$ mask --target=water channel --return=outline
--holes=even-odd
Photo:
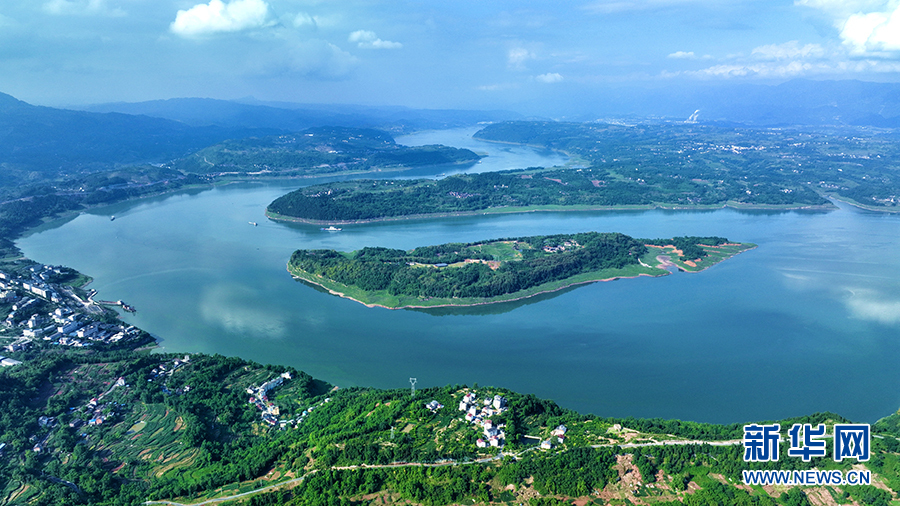
[[[832,212],[649,211],[544,213],[391,222],[343,227],[342,232],[325,232],[318,227],[271,222],[262,215],[268,202],[311,180],[233,184],[124,203],[46,225],[17,242],[27,256],[43,263],[68,265],[94,277],[93,286],[104,300],[125,300],[139,310],[122,318],[158,336],[162,351],[221,353],[265,363],[288,364],[337,385],[408,389],[410,376],[418,379],[417,387],[464,383],[501,386],[555,400],[562,406],[602,416],[659,417],[721,422],[773,419],[829,410],[860,422],[871,422],[900,408],[900,254],[900,216],[867,212],[844,205]],[[589,230],[622,232],[637,237],[670,237],[674,235],[718,235],[760,246],[701,273],[597,283],[514,303],[460,309],[396,310],[368,308],[294,281],[284,269],[291,252],[299,248],[355,249],[373,245],[408,249],[428,244]],[[397,139],[406,144],[443,143],[490,154],[471,171],[565,164],[564,155],[474,141],[470,129],[424,133]],[[432,176],[451,171],[434,168]]]

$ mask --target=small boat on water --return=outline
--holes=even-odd
[[[319,230],[326,231],[340,231],[343,229],[332,226],[328,226],[330,227],[324,227]]]
[[[110,217],[110,221],[114,221],[115,219],[115,215],[113,215]]]
[[[258,226],[258,223],[256,222],[250,221],[249,224],[251,224],[253,226]]]

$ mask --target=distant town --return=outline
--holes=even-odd
[[[94,301],[94,291],[79,296],[79,289],[69,284],[78,277],[78,273],[66,267],[41,265],[31,265],[16,272],[0,271],[0,308],[6,307],[8,314],[0,325],[0,338],[6,353],[16,354],[36,347],[51,346],[84,347],[102,345],[108,346],[128,343],[135,346],[136,341],[151,340],[148,335],[136,327],[121,322],[104,305],[120,306],[128,312],[136,309],[121,301]],[[20,364],[20,360],[3,356],[0,360],[1,366],[12,366]]]

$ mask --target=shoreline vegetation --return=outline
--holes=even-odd
[[[297,280],[370,307],[393,309],[419,309],[445,307],[465,307],[517,301],[589,283],[647,276],[656,277],[668,275],[670,267],[686,272],[700,272],[739,253],[755,248],[755,244],[732,243],[720,237],[637,240],[621,234],[602,234],[590,232],[581,234],[527,237],[493,240],[469,244],[450,244],[422,247],[408,251],[371,248],[345,253],[328,250],[296,250],[287,266],[288,272]]]
[[[803,210],[827,210],[836,208],[833,202],[808,189],[778,189],[774,185],[754,186],[752,191],[735,184],[711,184],[689,181],[651,180],[651,175],[629,181],[601,167],[563,169],[533,167],[525,169],[469,174],[457,174],[440,180],[422,179],[392,181],[364,179],[326,183],[304,187],[281,196],[267,206],[266,216],[275,220],[287,220],[328,225],[354,223],[411,217],[429,217],[545,211],[626,210],[632,209],[713,210],[728,207],[739,209]]]
[[[395,221],[502,214],[514,214],[540,212],[644,211],[655,210],[680,211],[712,211],[724,209],[732,209],[740,211],[831,211],[837,208],[834,204],[797,206],[791,205],[775,205],[749,204],[729,202],[721,205],[691,206],[676,206],[661,204],[604,206],[542,206],[500,207],[474,211],[460,211],[416,214],[349,220],[320,220],[283,215],[267,209],[265,215],[269,220],[314,225],[343,225],[366,224]],[[862,209],[881,212],[900,212],[869,207],[835,197],[840,202]]]

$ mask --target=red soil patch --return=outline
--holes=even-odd
[[[487,265],[493,270],[498,270],[502,262],[498,261],[492,261],[476,259],[465,259],[463,263],[482,263]]]
[[[645,244],[646,247],[651,247],[661,249],[672,248],[677,255],[678,253],[678,256],[683,256],[683,251],[678,249],[673,245],[669,245],[661,246],[649,244]]]

